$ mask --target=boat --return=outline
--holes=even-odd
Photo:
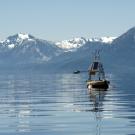
[[[96,51],[94,56],[93,61],[89,68],[88,72],[89,78],[87,81],[87,88],[90,89],[106,90],[109,88],[109,83],[110,83],[107,79],[106,81],[105,74],[102,62],[101,63],[100,58],[99,51]]]
[[[77,70],[72,73],[76,74],[81,73],[79,72],[81,71]]]

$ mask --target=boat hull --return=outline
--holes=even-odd
[[[96,80],[98,81],[94,80],[96,81],[90,80],[88,80],[87,83],[87,87],[90,89],[94,88],[95,89],[105,89],[105,90],[109,88],[109,81],[105,80]]]
[[[77,70],[72,73],[76,74],[81,73],[79,72],[81,71]]]

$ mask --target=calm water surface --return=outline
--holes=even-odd
[[[13,135],[17,134],[44,135],[103,135],[135,135],[135,87],[131,78],[126,78],[125,80],[123,76],[107,75],[111,82],[111,85],[108,91],[101,92],[95,91],[87,91],[86,84],[87,74],[80,74],[76,75],[72,74],[55,74],[31,73],[27,74],[23,73],[9,74],[4,74],[4,73],[0,75],[0,134],[6,134]]]

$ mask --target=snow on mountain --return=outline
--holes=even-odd
[[[104,43],[111,44],[114,39],[116,39],[116,37],[105,37],[97,38],[93,38],[87,39],[82,37],[80,38],[75,38],[68,40],[64,40],[60,42],[56,42],[56,45],[61,48],[64,49],[66,50],[64,51],[72,51],[76,50],[76,49],[81,47],[87,43],[90,42],[99,42]]]
[[[15,45],[13,44],[9,44],[8,47],[9,48],[11,49],[15,47]]]
[[[18,36],[20,39],[24,40],[29,38],[29,35],[24,33],[19,33]]]
[[[25,41],[34,41],[35,38],[32,36],[28,34],[24,33],[19,33],[17,34],[16,34],[12,36],[10,36],[4,40],[0,41],[0,45],[4,46],[2,47],[8,47],[6,48],[12,49],[18,46],[19,45],[20,45]]]
[[[78,69],[87,70],[88,67],[90,63],[90,58],[94,51],[98,49],[102,50],[102,56],[105,64],[105,68],[107,65],[107,69],[111,69],[111,70],[116,68],[119,69],[120,65],[124,72],[124,70],[130,67],[131,69],[135,63],[133,59],[134,57],[135,59],[135,53],[134,55],[135,47],[135,28],[133,28],[128,31],[117,38],[113,37],[112,37],[91,38],[87,39],[82,37],[80,38],[74,38],[69,40],[65,40],[60,42],[56,42],[56,43],[44,40],[39,39],[34,37],[29,34],[23,33],[21,33],[11,36],[0,42],[0,69],[5,64],[8,69],[12,64],[16,69],[16,65],[24,65],[33,67],[34,63],[38,69],[40,67],[47,70],[58,71],[71,71]],[[127,63],[126,65],[124,64]],[[127,65],[128,67],[125,66]]]
[[[58,42],[54,43],[56,46],[62,49],[64,49],[65,52],[70,51],[74,51],[79,48],[86,44],[86,43],[90,42],[94,42],[109,43],[109,44],[113,42],[112,41],[117,37],[109,37],[93,38],[87,39],[83,37],[77,37],[69,40],[65,40]],[[20,45],[22,45],[23,42],[35,42],[36,40],[37,39],[29,34],[25,33],[19,33],[13,36],[9,36],[7,39],[0,41],[0,45],[6,46],[6,47],[10,49],[14,49],[16,47]],[[52,43],[51,41],[50,43]]]
[[[115,38],[116,40],[116,37],[101,37],[101,42],[106,43],[112,43]]]
[[[73,51],[71,50],[76,49],[84,45],[84,43],[85,45],[87,41],[88,43],[88,40],[82,37],[80,38],[75,38],[68,40],[64,40],[60,42],[56,42],[56,45],[61,48],[63,49]]]
[[[109,44],[113,42],[114,39],[116,39],[116,37],[100,37],[102,38],[95,37],[97,38],[90,38],[89,41],[92,42],[98,42],[105,43],[109,43]]]
[[[12,64],[11,62],[20,63],[37,63],[46,62],[52,59],[52,58],[57,56],[62,53],[62,49],[58,48],[54,43],[44,40],[38,39],[33,36],[29,34],[23,33],[19,33],[12,36],[10,36],[4,40],[0,42],[0,61],[4,62],[5,57],[7,62]],[[12,61],[10,62],[8,61]]]
[[[55,65],[55,69],[60,70],[58,71],[68,72],[66,71],[72,72],[75,70],[79,70],[83,71],[87,70],[91,60],[91,57],[94,51],[98,49],[101,50],[101,60],[103,61],[105,69],[105,71],[112,73],[120,73],[120,72],[124,74],[127,73],[135,73],[135,68],[134,70],[135,64],[135,60],[134,62],[135,54],[135,27],[134,27],[118,37],[118,38],[113,37],[109,37],[93,38],[86,40],[86,43],[80,45],[78,49],[74,48],[77,50],[75,51],[68,51],[59,56],[55,58],[52,63],[53,63],[52,66]],[[69,44],[63,44],[63,48],[68,48],[67,45]],[[72,41],[70,45],[71,47],[74,45]],[[75,48],[77,46],[76,44]]]

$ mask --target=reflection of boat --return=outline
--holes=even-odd
[[[108,89],[109,85],[109,80],[108,82],[105,78],[105,75],[103,65],[100,60],[99,52],[96,52],[94,58],[94,59],[89,69],[89,79],[87,81],[87,86],[89,89],[93,88],[100,89],[98,90],[103,89],[105,90]]]
[[[97,135],[101,135],[102,131],[101,133],[102,128],[101,127],[103,123],[102,124],[102,120],[104,117],[104,101],[105,101],[104,99],[107,93],[106,92],[108,91],[99,91],[91,90],[90,92],[89,90],[90,100],[92,103],[93,107],[91,111],[92,113],[93,111],[93,115],[95,122],[96,126],[95,127],[95,134]]]
[[[106,91],[99,91],[95,90],[97,91],[93,90],[91,91],[89,91],[90,100],[93,104],[93,107],[92,111],[95,112],[100,112],[104,110],[103,108],[103,104],[106,93]]]

